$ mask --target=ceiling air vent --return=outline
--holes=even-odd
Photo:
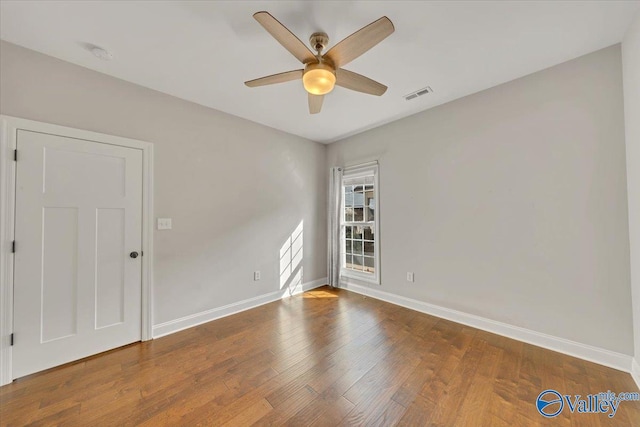
[[[423,88],[404,96],[404,97],[407,101],[410,100],[417,98],[417,97],[425,95],[429,93],[432,93],[434,91],[428,86]]]

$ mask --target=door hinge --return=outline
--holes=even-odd
[[[14,161],[18,162],[17,161],[17,149],[15,149],[14,152]]]
[[[14,333],[11,333],[10,338],[10,346],[13,346],[14,344]]]
[[[15,253],[16,251],[16,243],[15,241],[16,240],[12,241],[12,253]]]

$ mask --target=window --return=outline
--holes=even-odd
[[[379,242],[377,182],[377,165],[345,169],[342,182],[343,204],[343,211],[341,223],[341,231],[342,241],[341,245],[342,271],[343,276],[379,284]]]

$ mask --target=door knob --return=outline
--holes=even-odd
[[[130,253],[130,257],[135,259],[136,258],[137,258],[139,254],[137,253],[139,252],[134,251]]]

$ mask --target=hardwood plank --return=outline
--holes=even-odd
[[[407,409],[390,398],[378,411],[372,412],[373,415],[368,418],[373,421],[364,420],[367,426],[378,426],[382,427],[396,424],[399,421],[406,410]]]
[[[492,386],[492,392],[493,398],[489,400],[487,410],[489,417],[496,426],[507,426],[518,425],[515,422],[515,415],[518,411],[517,403],[518,389],[518,378],[520,371],[522,349],[525,344],[504,338],[502,349],[502,357],[500,361],[498,371],[494,379]]]
[[[432,380],[435,373],[445,361],[450,344],[447,337],[443,333],[441,327],[434,323],[429,330],[430,333],[422,335],[425,340],[425,344],[421,352],[423,358],[412,374],[393,395],[392,399],[404,406],[409,407],[416,396],[423,388],[427,382]]]
[[[354,405],[342,396],[329,396],[321,395],[296,413],[294,417],[290,418],[284,425],[295,427],[296,426],[337,426],[347,415],[353,409]]]
[[[463,359],[462,363],[464,367],[457,386],[460,390],[457,396],[456,402],[446,402],[445,404],[449,409],[453,404],[459,407],[457,414],[449,410],[445,410],[438,419],[442,425],[471,425],[479,420],[483,420],[488,418],[487,411],[490,401],[496,397],[489,392],[492,388],[499,366],[502,356],[503,351],[492,346],[488,346],[482,350],[482,357],[477,362],[475,369],[467,369],[472,363],[467,362]],[[467,378],[471,378],[470,382]]]
[[[477,368],[484,345],[480,342],[474,342],[475,332],[471,332],[461,326],[457,327],[459,334],[451,336],[452,331],[448,330],[452,325],[438,323],[436,326],[445,333],[440,336],[441,342],[439,348],[443,349],[430,358],[435,361],[433,370],[429,372],[429,380],[424,382],[423,386],[414,400],[408,405],[398,425],[425,425],[450,411],[452,401],[454,405],[460,402],[460,395],[464,396],[469,382]],[[448,388],[449,381],[455,383],[454,387]],[[476,347],[472,348],[473,343]],[[453,413],[457,414],[457,410]]]
[[[268,415],[259,419],[259,420],[253,424],[257,426],[274,425],[281,425],[291,418],[303,408],[310,404],[317,396],[317,394],[311,387],[307,386],[301,389],[296,393],[276,406],[272,405],[274,408]]]
[[[253,424],[271,412],[273,408],[271,406],[265,399],[261,399],[248,407],[247,409],[237,415],[227,422],[221,425],[228,426],[237,426],[242,427]]]

